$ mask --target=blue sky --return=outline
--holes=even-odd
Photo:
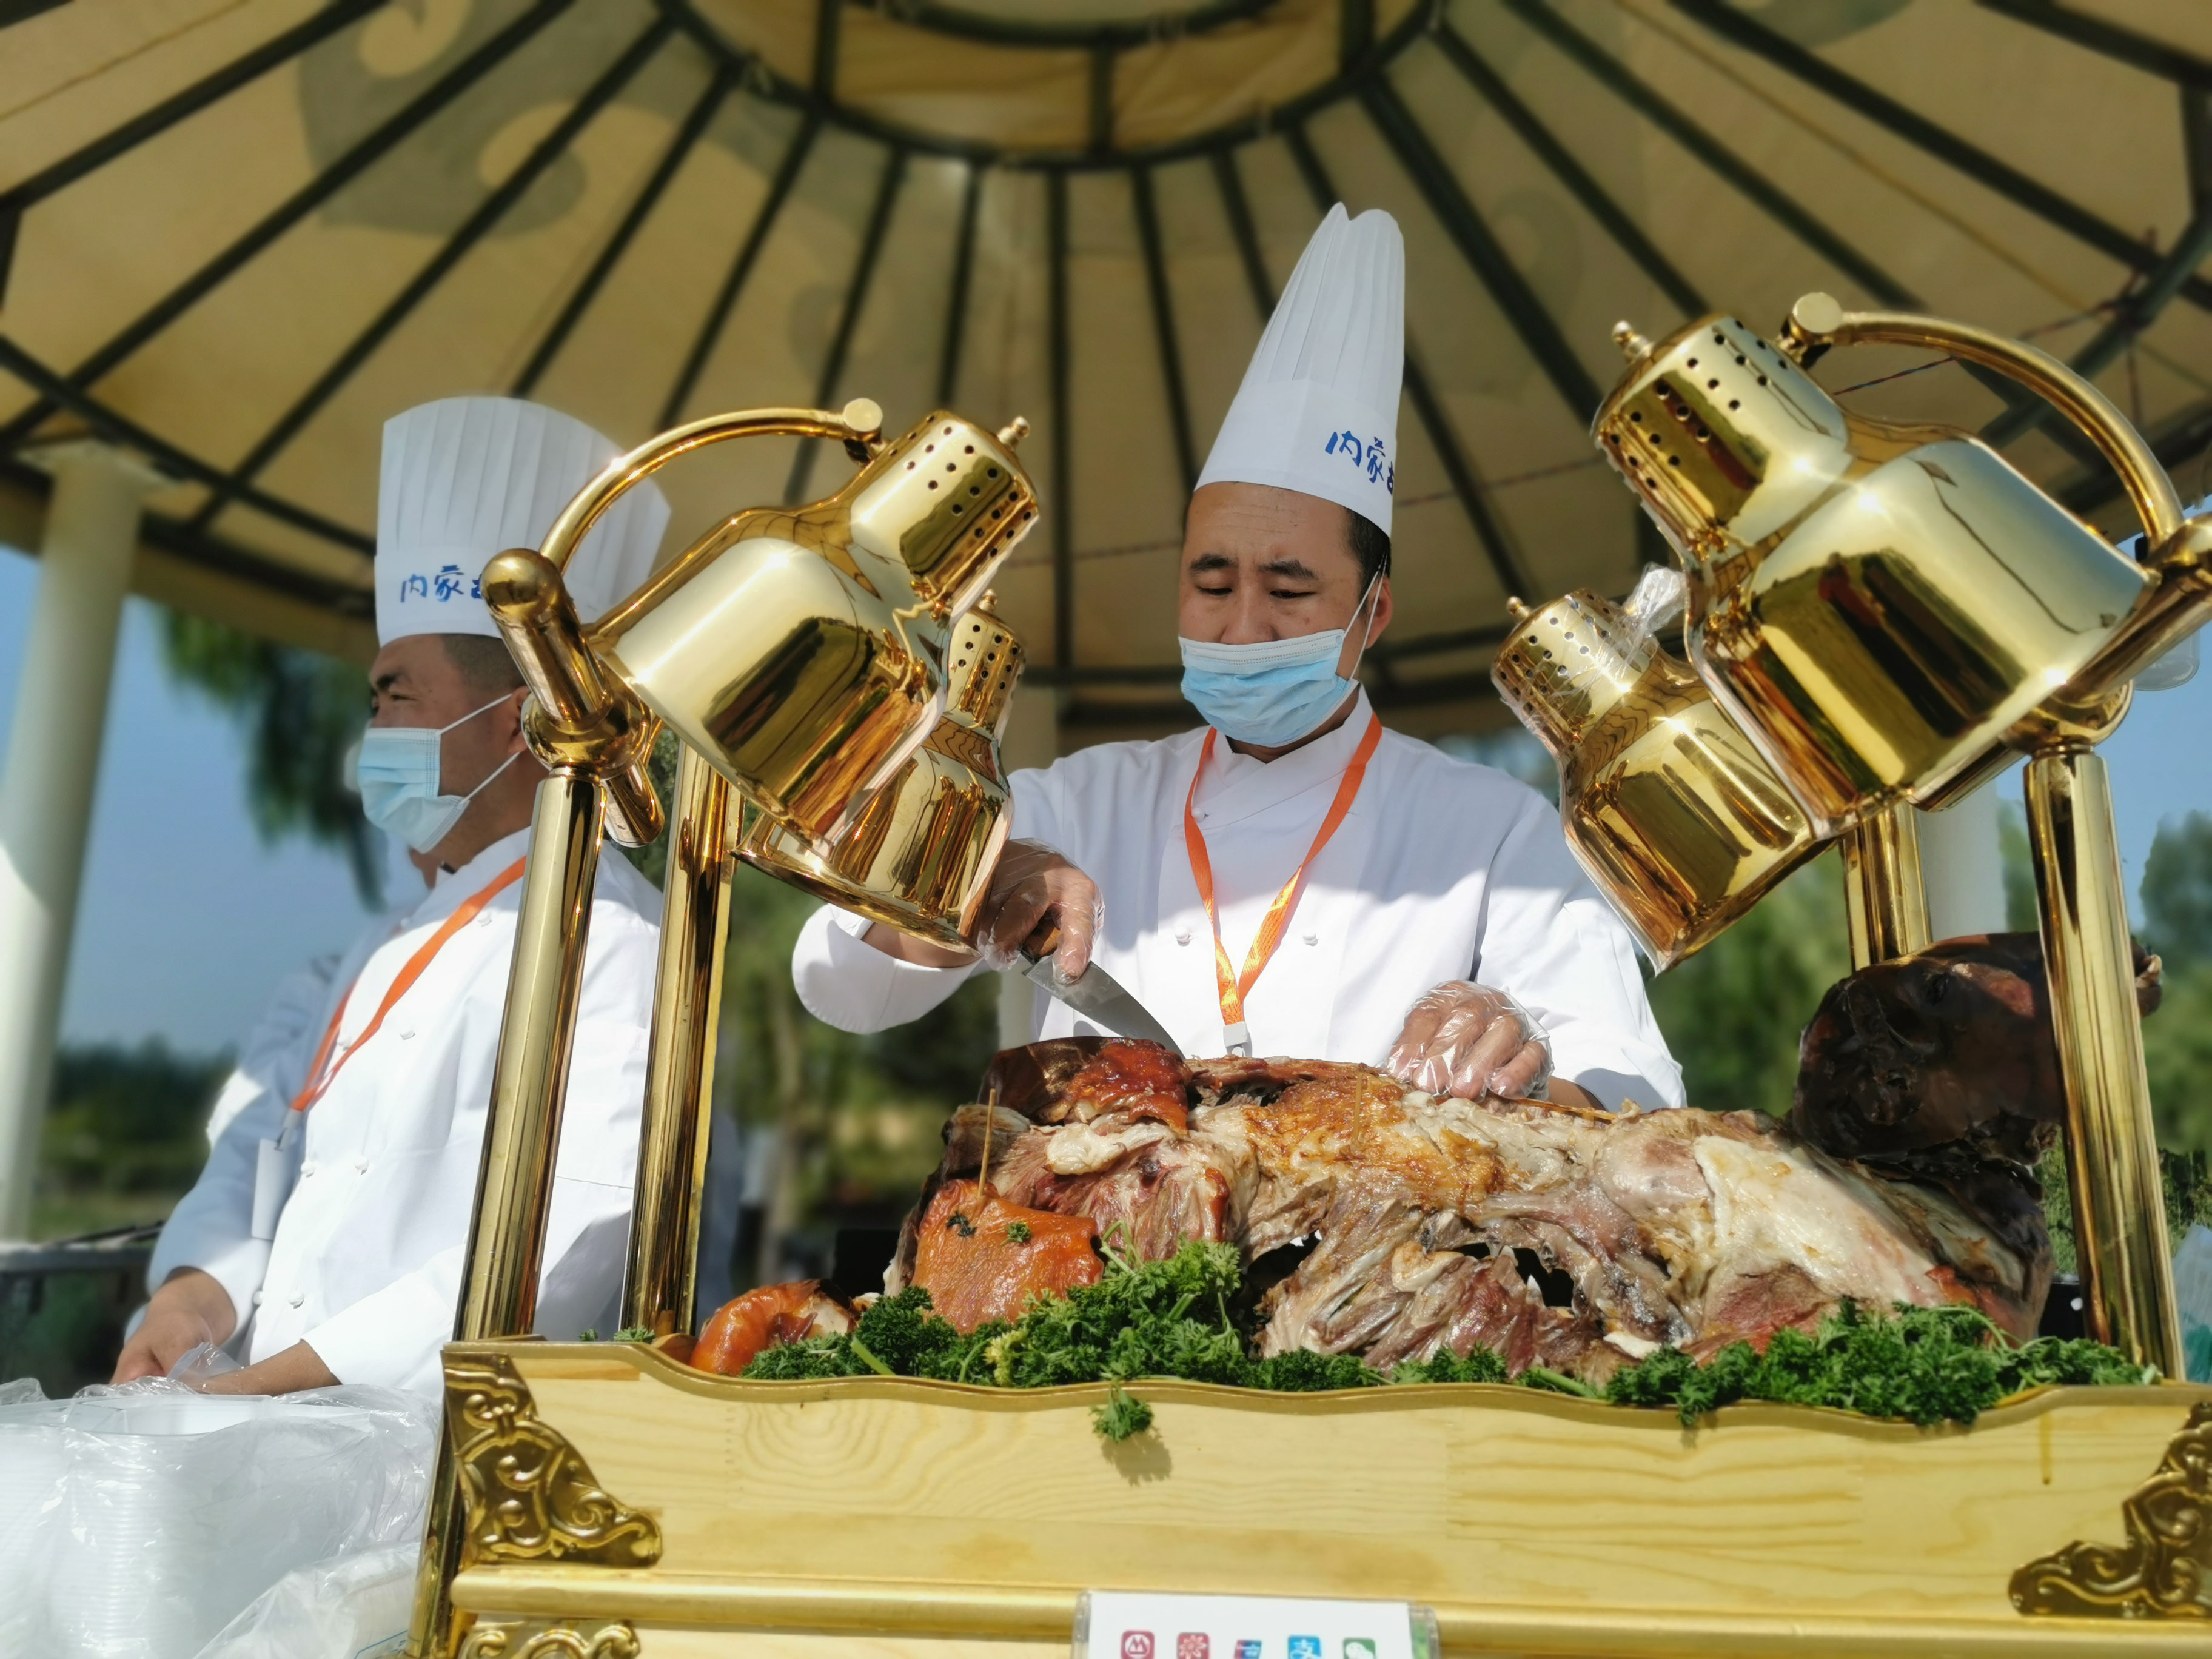
[[[263,843],[246,810],[242,736],[227,716],[167,678],[160,660],[158,611],[137,599],[129,602],[107,720],[87,868],[63,1017],[67,1039],[134,1041],[157,1035],[178,1048],[204,1051],[234,1042],[251,1024],[278,977],[316,953],[343,948],[368,921],[340,857],[296,840]],[[2134,714],[2104,750],[2112,771],[2131,890],[2160,819],[2191,810],[2212,811],[2212,672],[2175,691],[2138,696]],[[21,554],[0,549],[0,743],[10,720],[39,567]],[[394,860],[387,891],[404,896],[416,877]],[[2017,768],[1998,787],[2018,799]]]
[[[227,714],[169,678],[161,662],[159,608],[133,598],[127,606],[107,714],[88,858],[63,1014],[64,1039],[137,1041],[155,1035],[182,1048],[206,1051],[234,1043],[253,1021],[277,979],[315,954],[343,947],[369,922],[341,857],[297,840],[263,843],[246,808],[244,738]],[[36,560],[0,549],[0,744],[7,741],[38,573]]]

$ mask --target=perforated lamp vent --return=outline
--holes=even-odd
[[[1493,682],[1516,714],[1558,757],[1571,752],[1595,721],[1632,690],[1651,661],[1656,647],[1617,605],[1588,590],[1577,590],[1534,610],[1516,599],[1508,602],[1517,627],[1499,651],[1492,669]]]

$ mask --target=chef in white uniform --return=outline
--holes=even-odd
[[[1435,1093],[1526,1095],[1611,1107],[1680,1104],[1681,1077],[1651,1016],[1629,935],[1569,854],[1554,808],[1517,781],[1383,729],[1354,677],[1361,652],[1390,622],[1389,540],[1402,359],[1403,252],[1398,227],[1379,210],[1351,221],[1338,205],[1314,234],[1268,325],[1203,471],[1187,516],[1178,611],[1186,695],[1209,726],[1164,741],[1097,745],[1012,778],[1015,836],[994,877],[980,927],[987,962],[998,966],[1044,921],[1059,922],[1058,971],[1073,975],[1094,957],[1195,1055],[1241,1052],[1376,1063]],[[803,928],[793,960],[798,994],[815,1015],[847,1030],[872,1031],[927,1016],[974,968],[938,949],[826,907]],[[1047,1038],[1096,1029],[1040,990],[1031,1031]]]
[[[167,1223],[149,1270],[153,1298],[117,1366],[116,1381],[164,1373],[199,1342],[226,1346],[249,1363],[206,1387],[268,1394],[343,1381],[440,1392],[439,1347],[452,1338],[540,769],[520,733],[524,689],[477,590],[477,573],[500,550],[539,544],[560,509],[619,449],[571,417],[514,399],[465,397],[417,407],[385,428],[375,574],[380,651],[369,672],[372,716],[356,767],[367,814],[406,843],[428,890],[410,911],[376,927],[337,964],[320,1012],[233,1107],[201,1177]],[[536,1326],[552,1337],[611,1326],[617,1309],[634,1179],[658,940],[660,896],[623,857],[606,855],[599,866]],[[591,621],[649,574],[669,509],[651,485],[631,489],[584,542],[566,574],[581,615]]]

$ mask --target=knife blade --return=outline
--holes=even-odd
[[[1023,963],[1015,971],[1115,1036],[1157,1042],[1176,1054],[1182,1053],[1179,1042],[1145,1006],[1094,960],[1072,981],[1060,976],[1053,955],[1059,941],[1059,929],[1048,920],[1047,926],[1024,943],[1022,951]]]

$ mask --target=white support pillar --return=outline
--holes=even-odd
[[[27,1236],[40,1132],[51,1086],[53,1056],[123,601],[130,579],[143,495],[160,479],[133,459],[88,441],[61,446],[33,457],[53,475],[42,541],[40,574],[0,786],[0,1240]]]
[[[1048,687],[1018,687],[1013,694],[1012,711],[1001,744],[1001,761],[1007,771],[1048,767],[1059,757],[1059,692]],[[1000,975],[999,1046],[1003,1048],[1027,1043],[1036,988],[1013,973]],[[1022,828],[1017,820],[1013,834],[1020,836]]]
[[[1986,784],[1944,811],[1919,815],[1918,835],[1923,876],[1928,902],[1931,937],[1935,940],[2003,931],[2008,922],[1999,821],[2000,803],[1995,784]]]

